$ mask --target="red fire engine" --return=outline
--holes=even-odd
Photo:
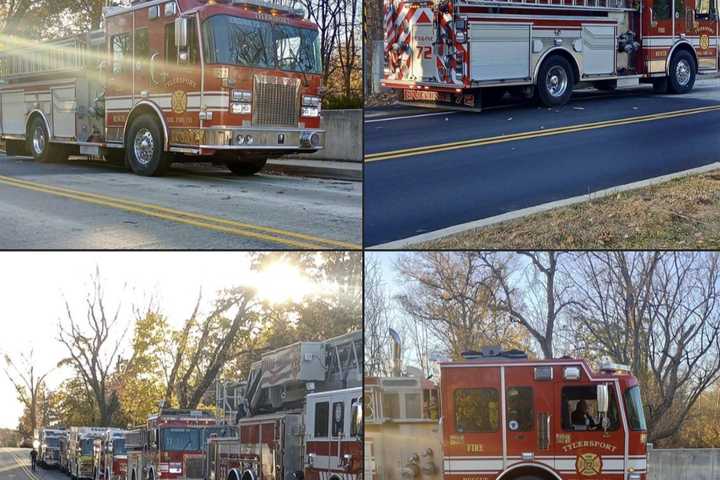
[[[323,342],[301,342],[263,355],[262,360],[254,365],[247,381],[237,385],[234,394],[218,396],[235,413],[237,438],[210,438],[208,449],[208,464],[209,480],[352,480],[358,480],[362,473],[362,332],[355,332],[350,334]]]
[[[320,128],[321,64],[317,26],[304,19],[304,11],[291,0],[134,0],[130,7],[109,7],[104,10],[105,29],[56,42],[38,43],[20,41],[0,57],[2,77],[0,134],[6,142],[8,154],[30,153],[39,161],[60,159],[72,154],[99,156],[126,163],[137,175],[161,175],[173,161],[209,161],[226,164],[235,174],[254,174],[263,168],[268,157],[300,152],[314,152],[324,147],[325,135]]]
[[[646,427],[638,382],[623,366],[608,364],[601,366],[600,372],[592,372],[584,361],[571,359],[529,361],[523,352],[503,352],[487,349],[480,353],[474,352],[463,355],[466,361],[441,363],[443,466],[445,480],[578,480],[591,478],[598,480],[644,480],[646,476]]]
[[[562,105],[568,101],[575,85],[581,82],[605,90],[641,83],[652,83],[656,92],[686,93],[692,89],[698,72],[716,72],[718,68],[718,9],[715,0],[384,0],[385,53],[386,66],[383,85],[404,91],[404,99],[459,104],[469,107],[479,107],[500,97],[509,90],[529,96],[533,94],[545,106]]]
[[[109,428],[102,437],[95,440],[94,449],[94,480],[127,480],[127,452],[125,442],[125,430]]]
[[[130,431],[126,433],[127,465],[129,480],[154,480],[163,479],[200,480],[204,479],[203,469],[208,436],[223,435],[227,428],[219,425],[217,419],[206,411],[161,408],[159,413],[148,418],[146,426]]]

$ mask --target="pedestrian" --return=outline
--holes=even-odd
[[[30,454],[31,458],[31,465],[32,471],[35,471],[36,469],[36,465],[37,455],[38,453],[34,446]]]

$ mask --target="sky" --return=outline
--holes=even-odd
[[[180,326],[192,312],[201,286],[203,291],[202,311],[208,312],[218,290],[247,283],[266,288],[275,295],[295,296],[310,292],[314,288],[298,272],[282,265],[275,265],[265,274],[250,272],[250,255],[241,252],[0,252],[0,321],[4,326],[0,332],[0,358],[7,354],[16,359],[21,352],[34,351],[34,363],[40,372],[50,371],[47,386],[54,388],[70,375],[69,369],[56,369],[57,362],[68,355],[58,340],[58,322],[67,319],[64,302],[67,298],[77,321],[85,321],[84,299],[91,286],[91,279],[98,266],[105,291],[106,310],[114,310],[121,303],[121,321],[129,323],[133,317],[132,305],[146,306],[152,298],[173,325]],[[22,405],[17,399],[14,389],[4,372],[0,369],[0,428],[15,428],[22,413]]]

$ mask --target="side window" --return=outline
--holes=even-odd
[[[141,28],[136,30],[134,39],[135,45],[135,64],[140,66],[140,69],[146,69],[149,61],[150,53],[148,30],[147,28]]]
[[[696,0],[696,18],[699,19],[709,20],[710,19],[714,20],[716,17],[715,0]]]
[[[525,432],[533,430],[533,421],[534,417],[533,408],[533,391],[531,387],[512,387],[507,389],[507,416],[508,428],[512,431],[516,431]]]
[[[169,65],[173,65],[177,63],[177,49],[175,43],[175,25],[172,21],[165,26],[165,63]]]
[[[655,0],[651,6],[653,10],[654,18],[657,20],[667,20],[671,18],[672,4],[672,0]]]
[[[476,388],[474,389],[459,389],[454,392],[455,426],[455,430],[460,433],[467,432],[492,433],[498,431],[499,421],[499,399],[498,390],[491,388]]]
[[[390,393],[384,392],[382,397],[383,415],[384,418],[392,419],[396,419],[400,417],[400,410],[399,393]]]
[[[562,425],[564,430],[575,431],[602,431],[601,420],[598,414],[597,407],[597,395],[595,386],[571,386],[562,388]],[[619,427],[619,418],[617,405],[617,401],[615,397],[614,389],[610,388],[609,406],[607,416],[609,420],[608,430],[617,430]]]
[[[342,436],[344,432],[344,402],[334,402],[332,410],[332,436],[335,437]]]
[[[439,393],[437,389],[423,389],[424,411],[424,418],[435,420],[439,420]]]
[[[128,60],[127,58],[130,52],[129,33],[123,33],[112,37],[111,42],[112,53],[113,59],[112,70],[114,74],[121,73],[126,70],[125,64]]]
[[[191,64],[199,64],[200,62],[199,45],[196,19],[193,16],[188,23],[188,42],[189,48],[188,50],[189,58],[188,62]]]
[[[315,438],[324,438],[328,437],[329,415],[329,402],[320,402],[315,405]]]

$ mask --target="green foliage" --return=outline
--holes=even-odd
[[[360,109],[363,105],[363,100],[362,96],[355,95],[351,96],[343,95],[329,95],[324,97],[323,102],[323,108],[327,110],[354,109]]]

